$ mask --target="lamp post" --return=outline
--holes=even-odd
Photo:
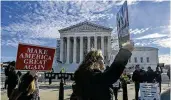
[[[64,100],[64,74],[62,73],[58,73],[60,74],[56,74],[58,75],[58,79],[62,79],[60,81],[59,94],[59,100]],[[57,64],[58,63],[62,64],[62,61],[57,60]]]
[[[61,77],[59,79],[61,78],[59,90],[59,100],[64,100],[64,80],[63,82],[64,78],[62,73],[61,72]]]
[[[59,94],[59,99],[57,100],[64,100],[64,81],[65,79],[69,79],[69,75],[70,76],[70,80],[73,80],[73,73],[57,73],[58,79],[62,80],[60,81]]]

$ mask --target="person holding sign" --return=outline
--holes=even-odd
[[[135,84],[135,100],[138,100],[139,89],[140,87],[140,83],[142,83],[146,81],[145,78],[146,80],[146,72],[145,71],[140,69],[139,65],[136,65],[135,67],[135,71],[133,73],[132,79]]]
[[[34,76],[35,78],[36,73],[37,72],[33,70],[31,71],[30,71],[23,75],[19,84],[18,88],[13,90],[13,91],[9,99],[10,100],[36,100],[34,96],[35,96],[34,94],[36,90],[35,81]]]
[[[132,52],[134,48],[131,42],[126,42],[119,51],[109,69],[105,71],[102,71],[105,69],[104,62],[104,58],[101,51],[99,50],[93,50],[88,53],[74,74],[75,87],[74,85],[73,87],[73,92],[70,98],[70,100],[113,100],[113,92],[111,87],[113,83],[115,83],[120,77],[124,70],[129,58],[131,57]]]

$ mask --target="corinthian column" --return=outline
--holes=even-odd
[[[82,62],[83,58],[83,37],[81,35],[80,40],[80,64]]]
[[[74,44],[73,57],[73,63],[76,63],[76,37],[74,37]]]
[[[94,48],[97,49],[97,36],[94,36]]]
[[[70,45],[70,37],[67,37],[67,62],[69,65],[70,53],[70,49],[69,51]]]
[[[101,49],[104,56],[104,36],[101,36]]]
[[[89,53],[90,49],[90,36],[88,36],[87,39],[88,39],[87,50]]]
[[[60,42],[60,62],[61,60],[63,64],[63,37],[61,37]]]
[[[111,47],[111,36],[106,37],[108,38],[108,60],[110,60]]]

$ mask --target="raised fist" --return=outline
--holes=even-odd
[[[124,49],[126,49],[130,51],[131,53],[134,49],[134,46],[133,42],[129,41],[125,43],[122,45],[123,50]]]

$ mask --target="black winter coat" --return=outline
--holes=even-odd
[[[80,96],[81,96],[82,100],[113,100],[113,96],[112,87],[111,89],[112,84],[116,82],[120,77],[123,72],[124,69],[131,55],[131,52],[127,50],[123,49],[120,49],[120,50],[116,57],[114,61],[111,65],[109,69],[103,72],[102,72],[98,70],[87,70],[81,71],[77,70],[75,73],[75,83],[76,83],[75,87],[76,87],[74,91],[78,92],[76,94]]]
[[[9,70],[9,66],[5,67],[5,76],[8,76]]]
[[[144,70],[140,70],[140,71],[135,70],[133,73],[132,80],[136,83],[141,83],[146,81],[147,75],[145,71]]]
[[[170,69],[168,69],[167,74],[167,75],[169,78],[170,80]]]
[[[162,80],[161,76],[161,72],[159,71],[155,71],[155,79],[157,82],[161,82]]]
[[[8,72],[8,83],[7,81],[8,87],[10,87],[15,88],[18,83],[18,77],[15,71],[13,72]]]
[[[149,70],[148,72],[147,70],[147,78],[146,78],[148,83],[153,83],[155,78],[155,74],[153,70]]]

